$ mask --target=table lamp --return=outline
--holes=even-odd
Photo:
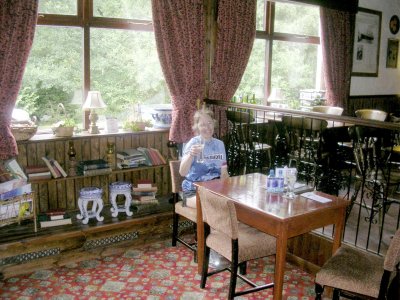
[[[92,134],[98,134],[99,132],[98,128],[96,124],[98,117],[97,112],[96,114],[95,109],[101,108],[105,108],[107,106],[106,105],[103,101],[101,95],[99,91],[89,91],[85,102],[83,105],[83,110],[87,110],[90,109],[90,114],[89,116],[90,124],[88,132]]]

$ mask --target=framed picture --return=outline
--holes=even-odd
[[[380,38],[382,13],[381,12],[363,8],[359,8],[356,18],[355,31],[353,55],[353,61],[352,76],[363,76],[376,77],[378,76],[379,60]]]
[[[388,39],[387,53],[386,62],[386,67],[389,68],[397,68],[398,53],[399,47],[399,40],[395,39]]]

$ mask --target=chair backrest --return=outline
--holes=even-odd
[[[316,131],[320,131],[326,128],[328,124],[326,120],[322,120],[309,118],[302,117],[286,116],[282,116],[282,121],[284,124],[286,126],[293,129],[307,130]]]
[[[180,164],[181,162],[178,160],[173,160],[169,161],[169,162],[171,178],[171,185],[172,193],[179,193],[182,189],[182,182],[184,179],[185,178],[181,176],[179,172]]]
[[[225,234],[232,239],[238,239],[238,224],[235,206],[230,200],[226,198],[213,193],[209,191],[203,187],[199,187],[198,189],[202,211],[203,221],[209,225],[213,229]]]
[[[323,113],[335,115],[342,115],[344,109],[340,107],[332,106],[324,106],[320,105],[322,106],[314,106],[312,107],[312,111],[315,112]]]
[[[400,262],[400,229],[398,229],[393,237],[391,242],[390,243],[388,250],[385,256],[384,265],[384,269],[389,271],[392,272],[396,269],[396,267]]]

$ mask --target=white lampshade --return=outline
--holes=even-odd
[[[85,110],[89,109],[104,108],[106,107],[106,105],[103,101],[101,95],[99,91],[89,91],[85,102],[82,108]]]

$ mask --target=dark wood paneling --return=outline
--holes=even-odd
[[[366,96],[350,96],[349,101],[349,105],[348,112],[349,116],[355,116],[355,111],[359,109],[376,109],[386,111],[384,112],[399,114],[400,112],[400,99],[399,95],[370,95]]]
[[[107,146],[107,142],[111,142],[115,144],[115,152],[128,148],[147,147],[157,148],[168,159],[168,147],[167,149],[168,137],[168,130],[160,131],[148,131],[136,133],[125,133],[109,135],[102,134],[96,135],[75,136],[71,138],[60,138],[35,136],[34,138],[28,141],[18,142],[18,146],[19,154],[17,159],[21,167],[36,165],[44,165],[42,157],[47,155],[56,159],[67,172],[69,166],[68,155],[69,143],[72,139],[76,153],[76,157],[77,161],[103,158],[106,159]],[[108,189],[109,183],[116,181],[125,181],[136,183],[138,179],[150,178],[158,185],[158,195],[163,196],[170,194],[170,188],[169,169],[168,165],[145,168],[136,168],[125,170],[116,170],[110,175],[93,176],[89,177],[77,176],[58,179],[45,180],[33,182],[32,188],[38,195],[37,206],[38,212],[44,212],[49,209],[58,208],[64,208],[69,211],[78,209],[77,201],[81,187],[92,186],[102,187],[104,193],[103,198],[105,205],[109,204],[108,195]]]

